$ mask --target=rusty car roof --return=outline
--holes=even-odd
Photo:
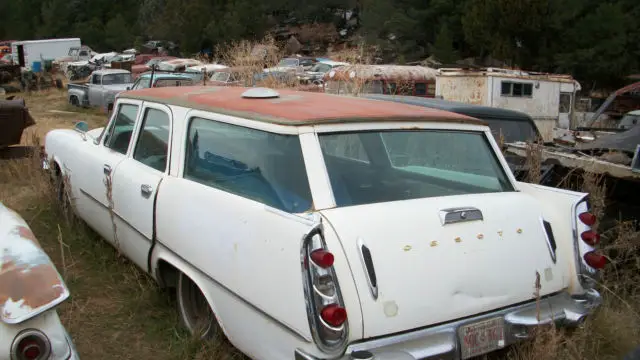
[[[62,278],[45,252],[40,246],[34,235],[22,217],[0,203],[0,321],[9,324],[16,324],[27,320],[59,304],[69,297],[69,292]]]
[[[367,80],[382,79],[401,81],[436,81],[437,70],[432,68],[421,66],[397,65],[344,65],[327,72],[324,76],[325,81],[332,80],[341,80],[345,81],[354,78]]]
[[[250,98],[243,98],[242,94],[247,90],[256,88],[213,86],[173,87],[149,88],[119,93],[118,98],[135,99],[179,106],[235,116],[260,121],[278,124],[298,126],[331,123],[385,121],[428,121],[466,123],[480,125],[486,125],[483,121],[467,116],[446,111],[411,105],[375,100],[313,92],[297,91],[285,89],[278,89],[279,97],[262,99]]]

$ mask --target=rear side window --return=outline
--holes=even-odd
[[[105,146],[113,150],[122,154],[126,154],[131,138],[139,106],[130,104],[121,104],[118,109],[117,115],[111,126],[110,130],[106,135],[104,142]]]
[[[189,125],[186,154],[184,177],[190,180],[259,202],[280,210],[292,213],[304,212],[310,209],[312,201],[299,139],[297,135],[281,135],[200,118],[192,118]]]

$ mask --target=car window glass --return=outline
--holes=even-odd
[[[121,104],[119,107],[118,112],[112,124],[110,131],[105,139],[105,146],[122,154],[126,154],[129,145],[135,122],[137,116],[138,106],[130,104]]]
[[[134,159],[159,171],[164,172],[167,164],[170,123],[169,115],[163,111],[151,108],[145,110],[142,126],[133,155]]]
[[[184,177],[190,180],[259,202],[280,210],[292,213],[300,213],[311,209],[312,200],[299,139],[297,135],[282,135],[194,117],[189,124]]]

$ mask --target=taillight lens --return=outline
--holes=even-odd
[[[588,231],[584,231],[581,235],[581,238],[583,241],[591,246],[594,246],[598,244],[600,240],[600,235],[591,230],[586,230]]]
[[[334,262],[334,258],[333,254],[325,250],[314,250],[310,255],[311,258],[313,262],[317,265],[322,268],[328,268],[332,266]]]
[[[338,327],[342,325],[346,321],[347,317],[346,309],[343,308],[335,304],[331,304],[323,308],[321,312],[321,316],[324,321],[328,324],[333,327]]]
[[[28,330],[18,335],[14,340],[12,347],[12,359],[19,360],[43,360],[48,358],[50,354],[50,343],[46,336],[37,330]]]
[[[585,254],[584,257],[585,262],[590,266],[596,269],[600,269],[604,268],[607,263],[607,261],[606,257],[593,251],[592,251]]]
[[[596,220],[596,216],[588,212],[585,212],[578,215],[579,218],[582,223],[588,226],[592,226],[595,224]]]

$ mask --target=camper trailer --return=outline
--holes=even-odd
[[[441,96],[443,99],[525,112],[533,118],[544,140],[553,141],[554,128],[569,128],[574,106],[576,92],[581,89],[580,84],[569,75],[552,74],[493,68],[472,69],[452,68],[440,68],[436,85],[436,97]]]

